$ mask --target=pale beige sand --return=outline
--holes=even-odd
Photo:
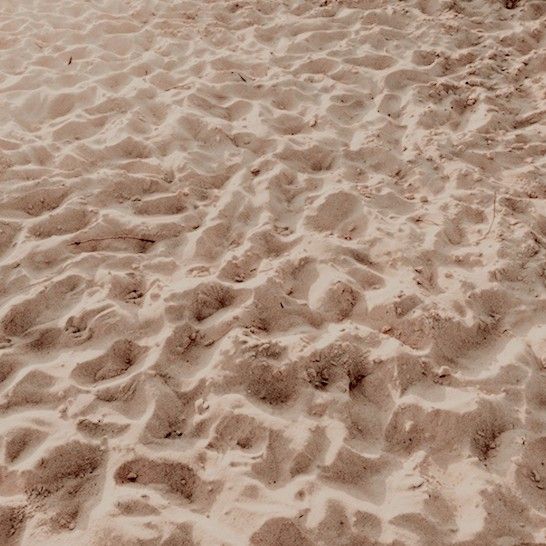
[[[274,546],[402,544],[520,545],[546,542],[546,217],[545,140],[546,1],[522,0],[509,10],[501,0],[194,0],[1,0],[0,11],[0,544]]]

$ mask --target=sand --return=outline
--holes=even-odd
[[[1,0],[0,21],[0,545],[213,546],[516,545],[546,543],[546,2],[539,0],[62,0]]]

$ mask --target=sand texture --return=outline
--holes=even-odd
[[[0,546],[217,546],[520,545],[546,542],[546,0],[0,0]]]

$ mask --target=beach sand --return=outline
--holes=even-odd
[[[1,545],[208,546],[522,545],[546,543],[546,2],[539,0],[193,0],[1,0],[0,17],[0,541]]]

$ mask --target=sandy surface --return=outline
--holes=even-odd
[[[17,545],[311,546],[391,544],[522,545],[546,542],[546,217],[545,140],[546,1],[522,0],[509,10],[501,0],[213,0],[1,0],[0,25],[0,544]]]

